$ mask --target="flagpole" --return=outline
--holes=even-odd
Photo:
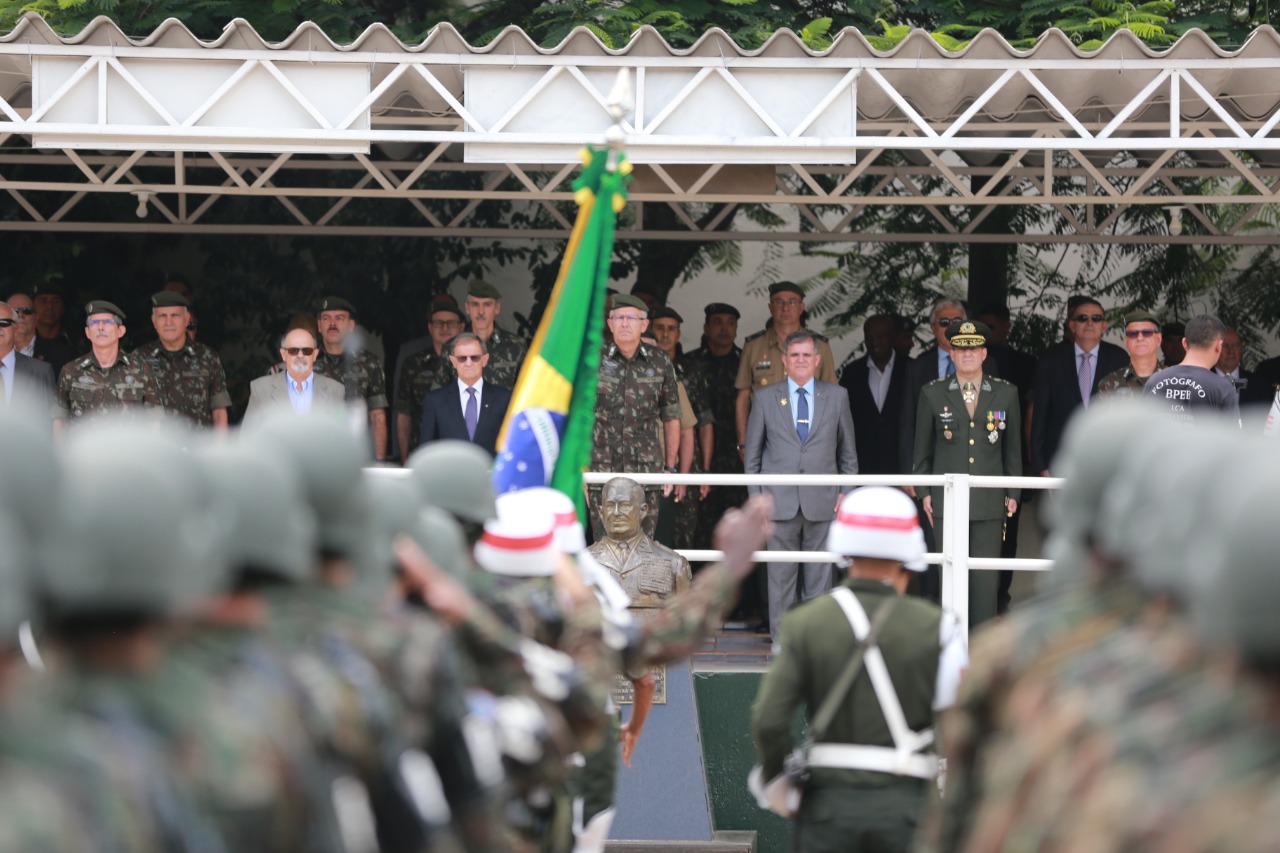
[[[626,135],[622,127],[624,119],[631,114],[634,108],[629,69],[623,68],[619,70],[605,107],[615,123],[605,132],[605,139],[609,152],[606,162],[606,170],[611,173],[616,173],[619,167],[620,157],[626,141]]]

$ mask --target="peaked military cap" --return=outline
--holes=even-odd
[[[657,306],[651,311],[650,320],[667,319],[673,319],[678,323],[684,323],[683,319],[680,314],[673,309],[666,306]]]
[[[321,300],[318,308],[317,313],[328,311],[344,311],[355,317],[357,313],[353,304],[347,300],[343,298],[335,296],[328,296]]]
[[[781,293],[788,292],[793,293],[803,298],[805,294],[798,284],[790,281],[780,281],[774,283],[769,286],[768,291],[771,297]]]
[[[640,299],[632,295],[619,293],[612,296],[609,303],[609,310],[611,311],[621,307],[630,307],[638,309],[648,315],[649,309],[647,305]]]
[[[953,348],[960,348],[960,349],[985,347],[991,332],[989,327],[979,321],[965,320],[959,324],[953,323],[947,328],[947,337]]]
[[[501,300],[503,295],[496,287],[482,279],[476,278],[469,281],[467,295],[478,298]]]
[[[1160,322],[1152,312],[1140,310],[1128,313],[1124,317],[1124,325],[1127,327],[1130,323],[1141,322],[1148,322],[1154,324],[1159,330]]]
[[[109,313],[114,315],[118,320],[122,322],[126,320],[126,316],[120,308],[112,303],[104,300],[93,300],[86,304],[85,309],[86,318],[95,314]]]
[[[190,303],[186,296],[178,292],[166,290],[154,294],[151,298],[151,304],[153,308],[170,307],[181,307],[190,308]]]
[[[719,302],[708,303],[704,308],[704,314],[707,319],[716,314],[726,314],[731,315],[736,319],[740,319],[741,315],[739,310],[731,304]]]

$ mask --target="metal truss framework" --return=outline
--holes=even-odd
[[[198,44],[179,24],[136,44],[105,22],[72,44],[53,38],[39,19],[28,19],[0,43],[0,70],[27,78],[0,88],[0,229],[563,238],[570,227],[577,150],[607,128],[606,93],[619,68],[634,75],[636,110],[625,129],[637,176],[621,238],[711,240],[1264,243],[1274,241],[1280,189],[1280,96],[1269,82],[1280,68],[1280,37],[1262,29],[1236,54],[1225,55],[1197,34],[1158,56],[1123,34],[1087,57],[1049,33],[1033,51],[1018,55],[996,36],[982,36],[962,55],[945,53],[920,33],[888,55],[874,53],[856,33],[842,33],[831,50],[815,56],[785,32],[749,56],[715,33],[681,54],[645,30],[623,51],[608,51],[580,32],[552,51],[538,50],[516,29],[482,49],[470,48],[445,26],[412,50],[371,30],[353,46],[317,45],[315,28],[274,47],[242,37]],[[1034,234],[985,233],[984,224],[998,207],[1031,205],[1049,213]],[[1175,224],[1168,234],[1132,232],[1123,215],[1134,206],[1167,207]],[[859,217],[871,208],[912,207],[913,232],[886,234]],[[792,224],[781,230],[753,230],[737,215],[745,205],[769,205]]]

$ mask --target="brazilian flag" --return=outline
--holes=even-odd
[[[547,485],[564,493],[576,502],[579,518],[586,518],[582,473],[590,461],[606,294],[618,213],[624,208],[631,167],[619,152],[588,147],[583,152],[584,171],[573,184],[578,213],[562,265],[545,312],[517,380],[499,440],[493,478],[497,493]]]

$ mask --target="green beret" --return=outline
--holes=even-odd
[[[639,310],[648,316],[649,308],[642,300],[632,295],[619,293],[612,296],[609,303],[609,311],[622,307],[631,307]]]
[[[470,280],[467,292],[468,296],[485,299],[502,300],[502,295],[498,289],[491,284],[481,279],[478,278]]]
[[[732,305],[720,302],[708,303],[704,308],[704,314],[707,319],[716,314],[727,314],[732,316],[736,319],[740,319],[741,315],[739,310]]]
[[[796,283],[788,281],[780,281],[774,283],[769,286],[768,291],[771,297],[784,292],[794,293],[803,299],[805,295],[803,290]]]
[[[343,311],[348,313],[354,318],[357,314],[356,310],[352,303],[342,297],[330,296],[322,299],[317,310],[317,314],[328,311]]]
[[[1124,326],[1137,322],[1148,322],[1160,327],[1160,322],[1153,313],[1143,310],[1129,312],[1124,317]]]
[[[678,323],[684,323],[683,319],[680,314],[673,309],[665,306],[658,306],[653,309],[650,315],[650,320],[667,319],[673,319]]]
[[[86,304],[85,309],[86,318],[96,314],[108,313],[114,315],[119,321],[124,322],[126,319],[124,312],[117,306],[110,302],[103,300],[93,300]]]
[[[952,323],[947,329],[947,337],[952,347],[961,349],[985,347],[991,334],[989,327],[978,321],[965,320],[959,323]]]
[[[190,304],[189,300],[179,292],[166,290],[154,294],[151,298],[151,304],[153,308],[172,307],[180,307],[189,308]]]

